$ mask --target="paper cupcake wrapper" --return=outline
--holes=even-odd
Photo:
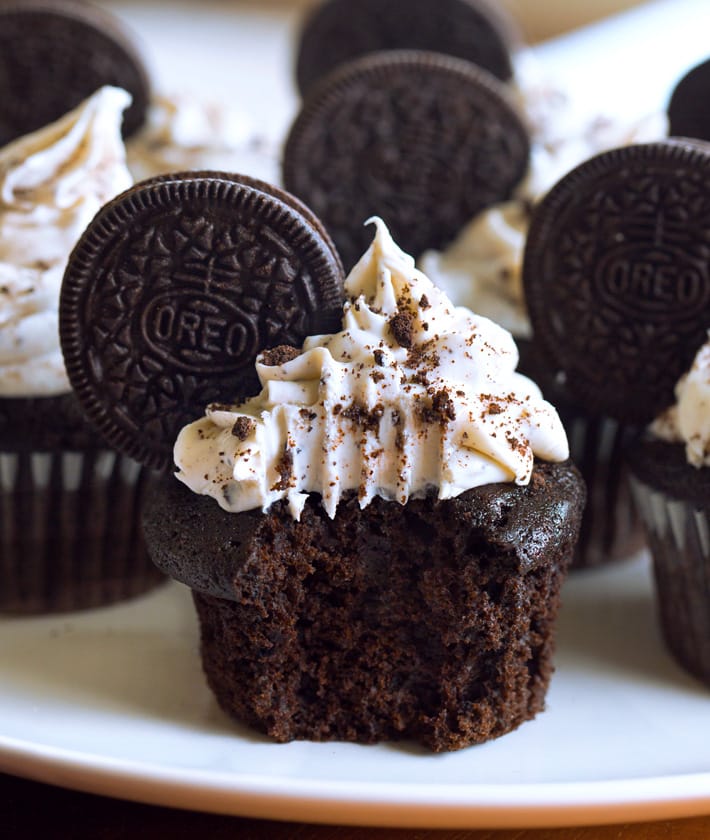
[[[40,613],[84,609],[108,604],[144,592],[163,579],[150,562],[143,542],[140,524],[141,501],[150,474],[135,461],[108,450],[83,452],[0,452],[0,611],[16,613]]]
[[[710,521],[706,510],[698,509],[691,503],[672,498],[631,476],[631,488],[646,530],[653,559],[656,594],[662,629],[667,645],[678,661],[691,673],[710,684]]]
[[[593,567],[630,558],[645,545],[643,530],[631,496],[623,452],[630,433],[627,427],[610,418],[593,418],[562,408],[559,412],[569,440],[571,458],[586,480],[588,497],[578,546],[571,569]]]

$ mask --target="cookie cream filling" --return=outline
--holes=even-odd
[[[675,393],[677,402],[652,423],[650,429],[651,433],[668,442],[684,444],[688,463],[698,468],[710,466],[710,338],[699,350],[688,373],[683,375],[676,386]]]
[[[132,179],[125,164],[125,153],[121,133],[122,114],[132,101],[130,95],[119,88],[104,87],[74,110],[55,123],[13,142],[0,151],[0,397],[50,396],[70,391],[64,367],[58,333],[58,305],[61,282],[68,257],[89,222],[104,203],[131,185]]]
[[[128,166],[136,181],[167,173],[191,170],[215,170],[228,172],[245,173],[275,184],[279,176],[279,156],[266,140],[257,135],[244,114],[212,102],[202,101],[183,94],[179,96],[156,96],[149,108],[145,126],[126,145]]]
[[[308,338],[301,349],[281,348],[261,354],[256,365],[263,391],[257,396],[235,406],[211,405],[203,418],[182,429],[173,451],[179,478],[195,492],[212,496],[227,512],[266,508],[285,498],[295,519],[299,517],[309,493],[319,493],[328,516],[333,517],[343,492],[356,491],[362,508],[376,495],[402,503],[435,490],[440,500],[454,497],[471,488],[494,482],[529,483],[535,457],[558,462],[568,458],[568,442],[559,418],[532,381],[515,372],[519,356],[511,335],[492,321],[452,304],[393,242],[383,222],[377,218],[374,242],[348,276],[341,333]]]
[[[524,245],[532,206],[559,180],[572,169],[595,154],[619,146],[663,139],[667,134],[666,116],[656,114],[629,124],[601,116],[580,123],[566,97],[540,79],[533,66],[526,62],[516,75],[521,81],[513,92],[525,116],[532,135],[530,164],[527,175],[511,200],[490,207],[472,219],[445,251],[426,251],[419,259],[420,268],[458,305],[463,305],[496,321],[522,339],[530,337],[531,329],[526,309],[521,276]]]

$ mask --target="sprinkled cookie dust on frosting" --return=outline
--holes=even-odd
[[[68,258],[79,237],[102,205],[133,183],[126,166],[121,130],[123,111],[131,104],[131,95],[118,88],[104,87],[74,110],[55,123],[13,142],[0,151],[0,397],[49,396],[69,391],[58,335],[58,307],[61,282]]]
[[[128,166],[136,181],[167,173],[191,170],[215,170],[250,174],[269,182],[277,181],[280,167],[278,151],[266,139],[255,134],[247,115],[217,103],[199,100],[186,94],[177,96],[159,95],[152,101],[148,111],[146,124],[136,136],[129,140],[126,147]]]
[[[573,114],[567,97],[542,80],[530,55],[520,57],[516,77],[522,81],[512,91],[530,127],[532,140],[530,164],[527,175],[511,200],[493,206],[474,217],[445,251],[428,251],[419,258],[420,268],[458,305],[463,305],[496,321],[521,339],[531,337],[531,329],[525,304],[522,282],[522,262],[524,245],[532,208],[555,183],[579,164],[598,153],[619,146],[658,140],[667,136],[667,120],[663,114],[655,114],[629,124],[616,119],[599,116],[580,123],[578,115]]]
[[[680,378],[675,390],[677,403],[670,407],[651,424],[650,431],[659,438],[668,442],[685,444],[686,457],[689,464],[696,467],[710,467],[710,336],[708,341],[700,348],[689,371]]]
[[[395,244],[383,222],[377,218],[375,240],[348,277],[341,333],[307,338],[301,350],[284,347],[262,353],[256,364],[263,391],[237,406],[211,405],[203,418],[181,430],[174,453],[179,478],[195,492],[213,496],[224,510],[235,512],[257,508],[265,510],[278,499],[287,499],[292,516],[298,520],[309,493],[319,493],[328,516],[334,517],[342,493],[356,491],[362,508],[376,495],[402,503],[437,489],[439,499],[452,498],[473,487],[495,482],[529,483],[535,456],[554,462],[568,458],[568,443],[559,418],[532,381],[515,372],[519,354],[509,333],[489,320],[453,305]]]

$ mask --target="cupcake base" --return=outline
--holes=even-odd
[[[430,498],[401,505],[376,499],[362,511],[355,496],[341,502],[335,519],[330,521],[317,500],[309,500],[299,523],[292,520],[281,503],[266,513],[225,514],[211,499],[195,496],[173,479],[152,495],[145,513],[146,538],[156,564],[192,587],[200,621],[203,667],[213,691],[225,712],[282,742],[294,739],[358,741],[413,739],[436,751],[454,750],[508,733],[541,710],[552,670],[553,632],[561,586],[576,541],[585,494],[580,477],[571,465],[539,465],[529,488],[489,484],[442,503]]]
[[[656,596],[662,632],[668,648],[680,664],[690,673],[710,685],[710,469],[699,470],[687,463],[683,445],[650,440],[637,442],[629,454],[633,472],[632,485],[635,499],[646,528],[653,561]]]
[[[165,579],[148,559],[141,531],[139,512],[149,475],[135,462],[110,451],[100,450],[84,452],[0,452],[0,612],[18,614],[38,614],[86,609],[110,604],[143,593]]]

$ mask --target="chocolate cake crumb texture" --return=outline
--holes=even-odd
[[[504,82],[512,77],[511,53],[521,40],[513,20],[504,13],[497,4],[483,0],[437,0],[436,13],[432,14],[431,0],[410,0],[404,5],[397,0],[329,0],[317,6],[306,20],[300,34],[296,67],[297,84],[302,94],[306,95],[320,79],[341,64],[371,52],[396,49],[417,49],[449,54],[477,64]]]
[[[234,517],[170,478],[149,500],[144,523],[157,565],[192,588],[201,624],[201,647],[207,679],[225,712],[283,742],[295,739],[360,741],[413,739],[436,751],[457,749],[503,735],[541,711],[552,668],[553,634],[560,589],[578,530],[585,490],[577,472],[568,464],[539,464],[528,487],[488,484],[441,503],[432,498],[412,500],[404,508],[377,497],[362,511],[354,494],[341,501],[336,519],[331,520],[315,498],[308,501],[299,522],[292,519],[283,501],[266,512],[250,511]]]
[[[339,326],[342,312],[342,269],[328,245],[297,211],[274,197],[239,182],[188,175],[182,179],[160,180],[132,188],[104,207],[89,226],[69,259],[60,300],[60,335],[69,379],[89,418],[112,446],[151,467],[165,469],[172,463],[172,446],[180,428],[203,414],[205,406],[216,401],[229,404],[259,391],[254,365],[256,354],[266,348],[300,344],[308,335],[332,332]]]
[[[591,415],[606,415],[629,423],[646,424],[673,402],[675,385],[704,341],[710,320],[710,276],[707,247],[710,236],[710,145],[670,140],[663,142],[623,147],[598,155],[570,172],[542,199],[533,216],[524,255],[523,278],[528,307],[538,347],[550,369],[563,375],[568,394]]]
[[[66,114],[104,85],[113,85],[127,90],[134,100],[124,115],[123,134],[129,137],[143,125],[150,98],[149,79],[141,58],[120,22],[111,15],[91,4],[72,0],[0,0],[0,147],[12,140],[48,125]]]
[[[454,239],[464,224],[484,208],[509,198],[527,170],[529,151],[528,133],[504,85],[472,63],[437,53],[394,51],[371,54],[342,66],[320,84],[304,104],[291,129],[284,149],[283,180],[288,190],[303,199],[323,221],[349,271],[371,243],[364,222],[373,215],[381,216],[404,251],[417,256],[428,248],[442,248]]]

